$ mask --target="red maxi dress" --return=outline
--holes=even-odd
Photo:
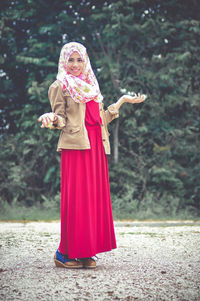
[[[109,251],[116,248],[116,242],[114,230],[109,183],[109,179],[107,159],[103,146],[101,130],[101,119],[99,109],[99,104],[93,101],[86,103],[85,125],[87,129],[91,147],[91,149],[83,150],[78,150],[62,149],[61,154],[61,238],[59,247],[59,251],[63,254],[68,254],[68,258],[80,258],[91,257],[101,252]]]

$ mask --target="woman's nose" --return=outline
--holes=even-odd
[[[78,65],[78,62],[76,61],[74,61],[73,65],[76,66]]]

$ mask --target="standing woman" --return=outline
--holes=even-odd
[[[106,155],[110,153],[109,134],[107,128],[107,124],[117,117],[119,108],[124,102],[137,103],[144,101],[145,96],[136,95],[133,97],[125,95],[119,99],[117,103],[110,105],[106,111],[103,111],[102,97],[97,80],[91,67],[89,58],[85,48],[81,43],[72,42],[64,45],[61,51],[58,68],[57,80],[50,86],[48,95],[51,104],[52,112],[41,115],[38,120],[42,122],[42,127],[62,129],[58,144],[58,151],[61,151],[61,235],[60,244],[54,256],[55,266],[69,268],[96,268],[96,262],[92,257],[99,253],[109,251],[116,248],[116,242],[114,230],[110,194],[108,168]]]

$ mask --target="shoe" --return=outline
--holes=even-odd
[[[96,268],[96,261],[92,258],[82,258],[80,259],[82,263],[84,268],[88,268],[93,269],[91,268]]]
[[[54,256],[54,260],[55,264],[57,267],[68,268],[74,269],[83,268],[83,263],[80,261],[73,259],[69,259],[67,255],[62,255],[59,250],[57,250]]]

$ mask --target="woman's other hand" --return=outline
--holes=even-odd
[[[46,113],[42,115],[38,118],[38,122],[42,122],[41,128],[47,127],[47,128],[52,126],[52,125],[56,123],[57,119],[57,115],[55,113],[51,112],[50,113]]]
[[[147,97],[147,96],[143,94],[141,96],[140,93],[136,94],[136,92],[133,96],[129,95],[123,95],[122,98],[124,102],[132,103],[132,104],[144,102]]]
[[[119,110],[119,109],[123,103],[132,103],[132,104],[144,102],[147,97],[147,96],[143,94],[144,95],[140,95],[140,93],[136,94],[135,92],[134,95],[130,96],[132,95],[124,95],[121,97],[120,98],[114,105],[117,110]]]

